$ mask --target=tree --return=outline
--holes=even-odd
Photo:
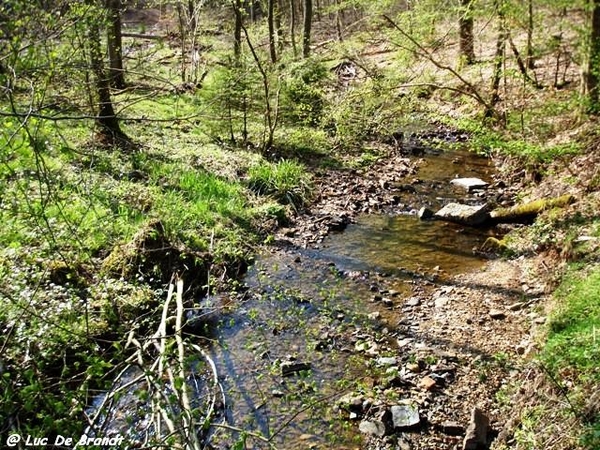
[[[269,49],[271,61],[273,63],[277,62],[276,45],[276,41],[275,18],[275,0],[268,0],[268,16],[267,14],[269,37]]]
[[[111,144],[118,144],[126,142],[127,138],[120,128],[119,122],[114,110],[110,90],[110,85],[111,79],[106,73],[102,54],[100,39],[100,28],[97,21],[91,19],[89,24],[88,37],[90,61],[92,73],[95,79],[96,94],[98,98],[98,112],[96,122],[99,127],[102,137],[107,138]]]
[[[459,20],[460,38],[460,46],[461,56],[463,57],[466,64],[471,64],[475,61],[474,44],[473,31],[472,0],[461,0],[461,12]]]
[[[589,54],[583,74],[583,89],[589,98],[590,111],[594,113],[600,112],[600,96],[598,91],[600,82],[600,0],[593,0],[593,4],[591,22],[590,43]]]
[[[234,29],[234,55],[237,60],[241,56],[242,33],[242,29],[243,25],[242,18],[242,4],[241,0],[233,0],[232,4],[234,12],[234,18],[235,22]]]
[[[306,58],[310,56],[311,29],[313,12],[312,9],[312,0],[304,0],[304,13],[303,36],[303,57]]]
[[[106,7],[108,14],[108,19],[107,41],[109,58],[110,84],[115,88],[122,89],[126,86],[124,74],[122,55],[122,37],[121,14],[121,0],[106,0]]]

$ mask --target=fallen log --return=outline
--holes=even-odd
[[[537,215],[546,210],[554,208],[561,208],[567,206],[575,201],[575,197],[569,194],[558,197],[547,199],[542,199],[508,208],[499,208],[491,211],[489,215],[491,222],[495,224],[500,223],[513,223],[526,222],[534,219]]]

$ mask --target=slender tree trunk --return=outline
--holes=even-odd
[[[310,56],[311,29],[313,12],[312,9],[312,0],[304,0],[304,13],[303,36],[303,57],[306,58]]]
[[[268,23],[269,39],[269,51],[272,64],[277,62],[276,44],[275,15],[275,0],[268,0],[268,12],[267,19]]]
[[[121,0],[106,0],[106,6],[109,16],[109,23],[107,37],[108,49],[110,64],[110,82],[112,86],[118,89],[123,89],[126,85],[124,75],[122,56],[122,37],[121,14]]]
[[[533,43],[532,45],[534,24],[533,13],[533,0],[528,0],[528,15],[527,38],[527,49],[526,58],[527,68],[531,70],[535,69],[535,65],[533,53]]]
[[[335,0],[336,10],[335,15],[336,27],[336,31],[338,39],[338,41],[343,42],[342,27],[341,8],[339,0]]]
[[[472,0],[461,0],[461,12],[459,21],[460,35],[460,46],[461,56],[463,57],[466,64],[471,64],[475,61],[473,28],[473,20],[471,4]]]
[[[109,138],[114,142],[126,138],[120,127],[119,122],[114,110],[110,92],[110,79],[105,70],[101,48],[100,39],[100,30],[97,22],[92,22],[88,32],[91,68],[95,79],[96,91],[98,99],[98,115],[96,121],[103,135]]]
[[[233,6],[235,22],[234,31],[234,55],[237,60],[241,56],[242,35],[242,26],[243,28],[242,19],[242,7],[241,0],[233,0]]]
[[[296,32],[295,28],[296,24],[296,14],[294,0],[290,0],[289,2],[290,8],[290,34],[291,40],[294,56],[297,56],[298,52],[297,50],[296,39]]]
[[[492,79],[492,84],[491,91],[492,93],[489,107],[485,113],[485,118],[490,118],[494,116],[495,112],[495,107],[500,99],[499,92],[500,82],[502,76],[507,36],[502,0],[498,0],[494,3],[498,12],[498,19],[499,23],[498,30],[498,35],[496,45],[496,51],[494,61],[494,69]]]
[[[277,46],[279,51],[282,52],[284,47],[284,32],[282,22],[284,11],[284,4],[283,0],[277,0],[276,10],[274,18],[276,34],[277,38]]]
[[[593,0],[592,21],[590,45],[589,55],[586,66],[584,70],[584,90],[588,96],[590,104],[590,111],[594,113],[600,112],[600,93],[598,93],[600,81],[600,0]]]

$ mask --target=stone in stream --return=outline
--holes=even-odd
[[[419,219],[424,220],[428,220],[434,217],[434,212],[430,209],[426,207],[422,207],[418,212],[417,215]]]
[[[409,405],[397,405],[391,407],[391,411],[394,428],[411,428],[417,426],[420,422],[420,418],[418,410],[415,406]]]
[[[471,420],[466,432],[466,434],[463,443],[463,450],[478,450],[487,448],[487,436],[489,429],[489,419],[480,408],[474,407],[471,414]]]
[[[438,219],[456,223],[469,226],[477,226],[482,224],[489,220],[488,206],[486,204],[473,206],[455,203],[449,203],[440,210],[433,216]]]
[[[457,178],[450,181],[451,184],[464,188],[467,192],[471,192],[472,190],[484,188],[488,186],[488,183],[478,178],[471,177],[467,178]]]

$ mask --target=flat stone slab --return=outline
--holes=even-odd
[[[420,424],[420,418],[418,410],[416,407],[408,405],[398,405],[391,407],[392,419],[394,428],[411,428]]]
[[[451,184],[458,186],[463,188],[469,192],[473,190],[485,188],[490,184],[478,178],[472,177],[469,178],[457,178],[450,181]]]
[[[477,205],[473,206],[455,203],[449,203],[436,213],[434,217],[437,219],[449,221],[468,226],[477,226],[482,224],[489,220],[489,214],[487,205]]]

